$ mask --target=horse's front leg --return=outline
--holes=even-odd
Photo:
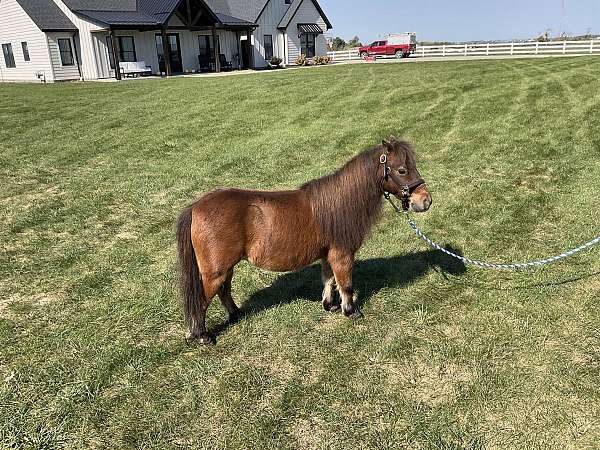
[[[322,272],[321,270],[321,276],[324,287],[322,295],[322,300],[323,308],[327,311],[336,312],[340,309],[340,305],[336,298],[334,289],[335,285],[335,280],[333,272],[331,267],[326,258],[321,259]]]
[[[327,259],[331,267],[335,277],[335,281],[342,300],[341,305],[343,313],[348,317],[353,318],[358,318],[363,315],[355,304],[354,295],[352,285],[352,274],[354,259],[354,253],[344,250],[333,249],[329,251]]]

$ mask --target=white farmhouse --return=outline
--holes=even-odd
[[[326,54],[327,49],[323,33],[332,27],[317,0],[0,0],[0,81],[42,81],[120,79],[126,73],[137,70],[166,75],[203,71],[218,71],[225,69],[264,68],[273,56],[280,57],[285,65],[292,64],[300,53],[309,57]]]

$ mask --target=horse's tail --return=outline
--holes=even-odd
[[[204,301],[204,296],[202,280],[199,272],[191,237],[192,209],[192,205],[183,210],[178,219],[177,224],[178,257],[179,263],[179,281],[183,303],[185,319],[192,332],[198,324],[200,317],[201,305]]]

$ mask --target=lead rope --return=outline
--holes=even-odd
[[[577,247],[554,256],[543,259],[526,262],[502,264],[503,263],[492,263],[483,261],[475,260],[458,255],[446,249],[433,241],[423,233],[409,215],[408,210],[400,210],[391,199],[389,195],[384,195],[397,213],[404,213],[410,226],[418,237],[427,243],[431,247],[440,251],[467,264],[482,268],[500,270],[520,270],[547,265],[571,256],[590,247],[600,243],[600,236],[597,237]]]

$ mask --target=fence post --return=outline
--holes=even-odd
[[[490,56],[489,55],[490,47],[490,43],[488,41],[486,51],[486,55]]]
[[[511,43],[511,48],[510,53],[511,57],[514,53],[514,43],[515,42]]]
[[[592,54],[593,52],[593,48],[594,40],[591,40],[590,43],[590,48],[589,53]]]
[[[421,47],[422,51],[422,56],[425,57],[425,47],[423,46]]]
[[[566,41],[563,41],[563,54],[566,54]]]
[[[442,56],[445,56],[445,45],[443,45],[442,52]]]
[[[464,52],[464,56],[467,56],[467,44],[465,44]]]
[[[536,42],[535,55],[538,55],[539,53],[539,42]]]

